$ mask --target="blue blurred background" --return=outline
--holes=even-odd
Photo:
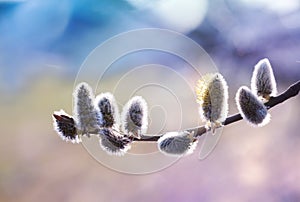
[[[47,1],[30,0],[26,1],[0,1],[0,47],[1,89],[9,92],[20,89],[32,78],[46,71],[59,71],[67,77],[73,78],[86,56],[98,45],[105,40],[119,33],[139,28],[157,27],[171,29],[185,34],[201,45],[215,61],[219,67],[237,69],[250,67],[261,58],[267,57],[273,62],[283,81],[295,80],[299,75],[299,48],[300,44],[299,1],[295,0],[290,0],[283,2],[275,2],[267,0],[249,1],[245,0],[209,1],[202,0],[174,1],[168,0],[164,1],[122,0],[93,0],[85,1],[81,0]]]
[[[182,33],[194,40],[208,52],[229,83],[232,113],[236,112],[233,98],[238,86],[248,84],[253,67],[260,59],[267,57],[271,61],[280,91],[300,78],[300,0],[273,1],[269,0],[153,0],[34,0],[16,1],[0,0],[0,124],[1,128],[0,157],[0,201],[169,201],[276,201],[281,202],[300,201],[299,114],[299,96],[272,110],[272,122],[264,128],[252,128],[243,122],[227,127],[219,145],[211,156],[204,161],[199,162],[195,154],[183,159],[171,167],[158,173],[144,176],[130,176],[113,172],[95,162],[80,145],[64,144],[53,131],[51,113],[61,108],[72,112],[71,99],[74,80],[81,65],[89,53],[101,43],[117,34],[134,29],[143,28],[164,28]],[[115,70],[116,75],[121,73]]]

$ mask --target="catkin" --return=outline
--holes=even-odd
[[[187,154],[191,154],[194,150],[197,144],[197,139],[190,133],[186,131],[182,132],[170,132],[165,134],[161,137],[159,139],[157,145],[158,143],[158,149],[163,153],[167,155],[176,156],[182,156]]]
[[[69,141],[73,143],[79,143],[81,142],[81,138],[78,136],[77,131],[74,120],[73,118],[62,110],[58,111],[53,113],[53,125],[55,130],[62,139],[63,140],[68,142]]]
[[[261,100],[259,100],[257,96],[252,93],[248,87],[244,86],[243,86],[241,87],[240,87],[236,94],[236,98],[235,98],[238,109],[242,117],[252,125],[255,126],[263,126],[267,124],[270,120],[270,115],[268,112],[266,107]]]
[[[87,135],[89,136],[91,132],[97,131],[100,129],[100,125],[101,121],[102,118],[100,113],[98,113],[94,106],[94,96],[90,87],[87,83],[80,83],[76,88],[74,91],[73,95],[74,99],[74,116],[77,127],[81,131],[83,135]]]
[[[140,96],[136,96],[132,98],[131,98],[124,107],[123,110],[121,117],[122,124],[121,128],[124,133],[130,136],[134,136],[135,137],[140,138],[141,135],[146,133],[148,125],[148,110],[146,101],[141,97]]]
[[[213,73],[211,74],[207,74],[202,77],[198,82],[196,87],[197,101],[200,105],[199,109],[202,120],[206,122],[214,125],[219,126],[224,122],[227,116],[228,112],[228,87],[226,82],[222,75],[218,73]]]
[[[95,100],[95,106],[98,111],[101,115],[102,118],[100,122],[100,127],[107,127],[111,128],[112,127],[116,129],[119,129],[120,123],[120,117],[118,107],[116,101],[114,97],[111,93],[103,93],[99,95],[98,95]]]
[[[276,96],[277,92],[276,82],[274,74],[270,63],[268,59],[267,58],[260,60],[255,66],[251,80],[251,89],[254,94],[258,96],[265,102],[269,100],[271,96]]]

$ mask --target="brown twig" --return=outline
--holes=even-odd
[[[264,105],[269,109],[291,98],[299,94],[300,88],[300,80],[288,87],[288,89],[279,95],[275,97],[271,97],[269,101]],[[194,136],[196,137],[200,137],[201,136],[207,132],[207,128],[204,126],[201,126],[185,130],[189,132],[194,132]],[[224,121],[223,125],[228,125],[238,121],[242,120],[242,116],[239,114],[235,114],[226,118],[225,123]],[[158,135],[152,136],[148,135],[144,135],[141,139],[134,138],[134,141],[140,141],[144,142],[149,141],[156,141],[163,135]]]

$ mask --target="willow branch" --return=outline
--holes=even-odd
[[[297,96],[300,90],[300,80],[288,87],[288,89],[279,95],[274,97],[271,97],[269,101],[264,105],[269,109],[291,98]],[[185,130],[192,133],[193,132],[195,137],[199,137],[206,133],[209,130],[204,126],[201,126]],[[226,118],[226,119],[223,123],[224,126],[227,125],[240,121],[242,118],[241,114],[237,113]],[[142,142],[149,141],[156,141],[163,135],[161,134],[156,136],[145,135],[140,139],[135,138],[132,140],[137,141],[144,141]]]

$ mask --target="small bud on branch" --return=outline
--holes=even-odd
[[[101,115],[102,118],[100,122],[100,127],[105,127],[119,129],[120,125],[120,117],[118,107],[116,101],[114,97],[111,93],[103,93],[99,95],[98,95],[95,100],[95,105],[97,110]]]
[[[206,122],[208,128],[212,128],[213,132],[215,131],[215,128],[222,126],[222,122],[224,122],[227,116],[228,112],[228,87],[226,82],[222,75],[218,73],[212,74],[207,74],[202,77],[198,82],[198,84],[196,88],[197,100],[200,106],[200,113],[202,120]]]
[[[131,98],[124,107],[123,110],[121,117],[122,124],[121,126],[121,130],[126,134],[133,137],[140,138],[142,134],[145,134],[147,130],[148,124],[148,109],[146,101],[141,97],[140,96],[136,96],[132,98]]]
[[[131,139],[128,139],[130,138],[124,136],[117,131],[110,128],[104,128],[99,131],[100,140],[99,140],[101,148],[104,150],[109,154],[121,156],[125,154],[130,148]]]
[[[75,90],[73,95],[74,99],[74,114],[75,120],[77,127],[81,132],[84,135],[90,136],[91,131],[96,131],[100,129],[101,118],[102,120],[101,114],[97,112],[94,106],[94,93],[93,95],[92,90],[90,87],[87,83],[82,83],[78,84]]]
[[[175,156],[180,156],[188,154],[191,154],[196,147],[197,143],[197,139],[190,133],[186,131],[182,131],[184,132],[170,132],[165,134],[158,139],[158,147],[161,152],[168,155]]]
[[[269,100],[271,96],[276,96],[277,92],[276,80],[274,75],[273,70],[269,61],[266,57],[265,59],[260,60],[255,66],[252,76],[251,81],[251,88],[252,92],[265,102]]]
[[[244,86],[241,86],[237,92],[236,97],[236,103],[239,111],[242,117],[254,126],[263,126],[267,124],[270,120],[270,115],[267,110],[266,106],[263,103],[257,96],[252,93],[248,87]]]
[[[74,120],[71,116],[67,114],[62,110],[58,111],[53,113],[53,120],[54,128],[58,134],[63,140],[68,142],[69,141],[73,143],[79,143],[81,142],[81,138],[78,136],[77,131]]]

